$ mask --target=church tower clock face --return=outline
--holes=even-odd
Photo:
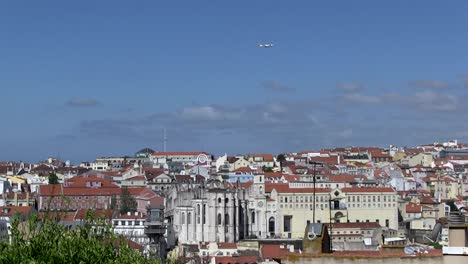
[[[259,206],[257,207],[263,207],[263,202],[261,201],[259,201],[257,205]]]

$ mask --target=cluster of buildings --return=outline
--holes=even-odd
[[[217,157],[205,152],[159,152],[146,148],[129,157],[101,157],[90,163],[84,162],[77,166],[54,159],[35,164],[8,162],[0,163],[0,239],[8,239],[8,225],[14,212],[24,217],[35,211],[40,214],[47,211],[65,212],[62,222],[71,228],[84,223],[87,210],[91,209],[104,217],[117,233],[129,238],[143,253],[155,252],[159,255],[182,259],[191,263],[248,263],[304,261],[308,258],[329,255],[335,256],[388,257],[416,256],[437,257],[468,254],[468,145],[450,141],[413,147],[349,147],[276,154],[258,153],[230,156],[225,154]],[[48,176],[53,173],[58,176],[58,183],[50,184]]]

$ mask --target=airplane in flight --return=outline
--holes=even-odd
[[[270,48],[274,46],[274,44],[269,43],[267,44],[258,44],[257,46],[261,48]]]

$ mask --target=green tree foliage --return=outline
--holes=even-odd
[[[114,210],[115,208],[116,210],[117,204],[117,199],[115,195],[113,195],[112,194],[111,199],[110,209]]]
[[[135,212],[137,208],[137,204],[136,200],[132,197],[127,187],[123,187],[121,192],[120,199],[120,212],[121,214],[125,214],[128,212]]]
[[[283,163],[285,160],[286,162],[286,156],[283,154],[279,154],[277,157],[277,161],[279,162],[281,171],[282,171]]]
[[[453,212],[459,211],[457,206],[455,204],[454,200],[449,200],[451,201],[447,201],[446,204],[450,206],[450,211]]]
[[[72,230],[67,229],[57,221],[61,217],[54,217],[49,213],[39,219],[35,214],[29,217],[26,222],[20,222],[18,217],[13,219],[11,228],[12,236],[12,242],[4,241],[0,244],[0,263],[136,263],[140,264],[153,263],[159,263],[158,260],[146,258],[139,252],[129,247],[125,239],[113,233],[110,225],[105,223],[102,218],[95,218],[93,211],[89,211],[87,215],[87,220],[85,224],[76,229]]]
[[[273,169],[270,167],[263,166],[262,168],[264,172],[273,172]]]
[[[58,181],[58,176],[54,173],[50,173],[48,177],[48,180],[49,184],[56,184],[60,183]]]

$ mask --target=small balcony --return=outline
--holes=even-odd
[[[154,220],[146,219],[146,221],[144,225],[146,226],[144,227],[155,226],[160,226],[164,227],[165,225],[163,221],[161,220]]]

